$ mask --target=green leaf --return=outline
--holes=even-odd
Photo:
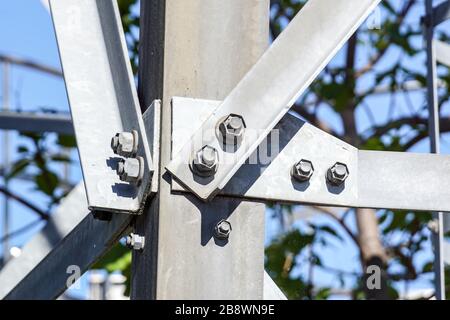
[[[59,135],[58,138],[57,142],[60,146],[68,148],[75,148],[76,146],[76,141],[74,136],[70,135]]]
[[[48,171],[44,171],[39,174],[35,176],[35,181],[39,190],[46,194],[50,196],[53,196],[55,190],[59,184],[59,179],[57,175],[52,172]]]
[[[7,175],[7,179],[10,179],[16,176],[25,170],[30,164],[30,160],[25,158],[26,159],[21,159],[14,163],[11,170]]]

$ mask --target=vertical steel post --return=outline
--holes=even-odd
[[[264,205],[235,199],[216,198],[210,203],[202,203],[192,195],[180,195],[171,193],[170,177],[164,168],[171,158],[171,97],[182,96],[221,100],[227,95],[263,53],[268,44],[269,27],[269,0],[215,0],[203,1],[156,0],[141,2],[140,84],[139,91],[142,106],[147,107],[156,99],[162,99],[160,186],[159,194],[148,204],[145,214],[137,219],[135,227],[137,233],[146,235],[146,247],[142,253],[134,252],[132,274],[132,299],[263,299],[264,238]],[[228,242],[214,238],[214,228],[219,219],[229,219],[232,229]]]
[[[439,112],[437,86],[437,67],[435,50],[433,42],[434,25],[433,16],[433,0],[426,0],[425,4],[426,8],[426,21],[425,36],[427,55],[427,97],[429,113],[429,127],[430,147],[431,153],[440,153],[440,143]],[[436,299],[441,300],[445,300],[445,284],[443,242],[443,212],[433,212],[433,218],[435,227],[433,231],[433,243],[435,259],[434,264]]]
[[[3,223],[3,232],[4,236],[3,249],[3,263],[6,264],[10,257],[9,250],[10,246],[8,237],[10,220],[9,213],[9,200],[6,195],[4,198],[3,212],[4,210]],[[9,96],[10,92],[10,85],[9,72],[10,66],[8,62],[3,62],[3,87],[2,91],[3,95],[3,99],[2,103],[4,112],[5,111],[9,110],[10,100]],[[7,176],[9,169],[9,165],[10,161],[9,156],[9,133],[6,129],[3,133],[3,165],[4,185],[5,189],[8,189],[8,181]]]

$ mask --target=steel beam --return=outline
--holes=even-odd
[[[108,222],[94,220],[88,209],[85,193],[81,183],[66,197],[43,229],[30,240],[22,250],[21,256],[10,261],[0,273],[0,299],[54,299],[67,289],[67,280],[70,274],[67,273],[67,267],[71,265],[79,266],[82,272],[86,271],[96,260],[104,254],[127,229],[132,216],[126,215],[113,215],[112,220]]]
[[[434,28],[435,27],[440,24],[449,19],[450,19],[450,0],[449,2],[448,0],[443,2],[437,6],[433,8],[432,9],[430,13],[432,14],[432,19],[431,24]]]
[[[119,240],[123,236],[129,231],[129,226],[132,216],[124,214],[114,214],[110,222],[95,220],[92,214],[88,214],[67,236],[63,238],[35,268],[27,274],[25,278],[14,287],[4,298],[8,300],[40,300],[55,299],[61,295],[67,288],[67,280],[70,275],[68,267],[73,266],[80,268],[81,273],[85,272]]]
[[[72,122],[70,115],[54,114],[43,114],[24,112],[2,111],[4,112],[0,112],[0,129],[9,130],[17,130],[23,132],[34,132],[38,133],[49,132],[55,132],[60,134],[73,135],[74,133]]]
[[[29,60],[18,57],[8,55],[0,54],[0,62],[9,63],[9,64],[21,66],[32,69],[36,71],[51,75],[58,77],[62,77],[63,75],[61,70],[50,66],[43,65],[34,61]]]
[[[100,221],[94,219],[87,208],[87,200],[83,187],[80,183],[63,201],[41,232],[34,236],[23,249],[20,257],[11,261],[0,273],[0,299],[55,299],[66,289],[67,267],[71,265],[78,266],[83,273],[114,245],[119,238],[131,229],[132,216],[121,214],[113,214],[110,222]],[[155,160],[159,162],[160,101],[154,101],[143,116],[147,136],[155,137],[149,143],[155,155]],[[156,192],[158,187],[158,179],[153,179],[150,188],[152,192]],[[155,169],[155,174],[159,174],[159,169]]]
[[[264,223],[265,209],[264,204],[220,198],[209,204],[203,203],[191,195],[172,194],[170,186],[170,175],[163,168],[160,174],[160,186],[158,195],[149,203],[147,213],[136,218],[135,232],[146,237],[146,249],[141,253],[133,252],[132,285],[132,299],[263,299],[264,243]],[[191,95],[213,99],[223,99],[264,52],[268,44],[269,0],[213,0],[203,1],[155,0],[141,2],[140,77],[140,90],[141,104],[146,107],[155,99],[162,99],[161,169],[170,162],[172,139],[171,132],[172,114],[170,105],[172,95]],[[228,242],[214,238],[214,226],[221,219],[229,219],[233,229]]]
[[[83,185],[79,183],[69,194],[66,198],[64,198],[61,204],[51,216],[46,226],[40,232],[33,236],[27,244],[23,247],[21,256],[12,260],[4,267],[0,273],[0,299],[2,299],[13,289],[26,278],[27,274],[33,271],[40,262],[52,251],[54,247],[72,231],[74,227],[80,223],[88,214],[86,197],[83,189]]]
[[[90,209],[139,214],[148,192],[153,169],[151,152],[149,148],[135,88],[135,83],[131,70],[124,34],[116,1],[90,0],[52,0],[50,4],[65,80],[78,146],[89,206]],[[144,158],[145,168],[142,183],[138,187],[120,180],[115,170],[122,158],[114,154],[111,148],[111,138],[118,132],[130,132],[136,130],[139,136],[139,146],[137,155]]]
[[[450,45],[441,41],[437,40],[433,40],[433,44],[435,48],[436,61],[448,67],[450,67]],[[438,79],[435,80],[438,81]]]
[[[425,38],[427,58],[427,98],[429,114],[429,122],[428,126],[430,142],[430,149],[431,153],[440,154],[440,149],[439,104],[439,98],[437,88],[437,53],[434,40],[434,26],[438,24],[438,21],[435,22],[435,18],[433,4],[433,0],[425,0],[425,9],[428,20],[425,30]],[[433,246],[435,259],[434,263],[435,283],[435,295],[437,300],[445,300],[445,273],[443,245],[444,238],[443,231],[443,213],[436,210],[433,214],[433,218],[436,225],[436,229],[433,233]],[[448,11],[448,8],[439,8],[443,11]],[[437,170],[433,167],[431,167],[433,171]],[[443,176],[437,179],[445,179]],[[443,211],[450,211],[448,208]]]
[[[204,201],[210,199],[226,185],[239,168],[289,109],[289,108],[306,89],[370,13],[378,4],[380,0],[336,0],[332,2],[317,0],[313,0],[308,2],[264,54],[202,126],[183,147],[166,168],[184,185]],[[246,123],[246,131],[241,146],[234,152],[225,151],[217,136],[216,126],[222,119],[231,114],[241,115]],[[213,177],[202,178],[192,172],[189,165],[194,154],[205,145],[213,146],[218,152],[219,162],[218,168]]]
[[[450,243],[446,242],[443,243],[444,261],[447,266],[449,266],[450,264]]]
[[[224,188],[220,195],[267,201],[275,201],[333,206],[372,208],[383,208],[430,211],[439,210],[450,211],[450,156],[412,153],[361,151],[350,145],[289,114],[288,113],[276,126],[270,135],[250,157]],[[172,101],[173,115],[173,154],[182,148],[191,135],[216,108],[221,102],[186,98],[174,97]],[[348,165],[350,174],[343,187],[334,187],[326,183],[326,171],[336,162],[342,162]],[[308,183],[298,183],[290,175],[291,167],[302,158],[312,161],[315,169],[313,176]],[[173,191],[187,191],[173,179],[172,186]]]

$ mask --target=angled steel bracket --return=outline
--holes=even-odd
[[[65,80],[84,178],[89,208],[93,210],[100,210],[138,214],[149,192],[154,167],[148,139],[145,129],[139,105],[118,8],[116,1],[88,0],[52,0],[50,4]],[[134,184],[120,179],[116,169],[125,159],[115,154],[111,147],[111,138],[121,132],[135,132],[134,141],[137,145],[137,150],[132,150],[136,159],[129,162],[138,163],[138,175]],[[125,173],[130,168],[125,165]]]
[[[380,0],[333,0],[331,11],[329,1],[313,0],[308,2],[271,46],[228,96],[195,133],[174,158],[167,168],[183,185],[202,199],[208,200],[221,190],[260,143],[287,112],[289,108],[305,90],[371,12],[378,4]],[[242,118],[246,127],[241,145],[232,152],[224,147],[216,129],[229,115],[236,115]],[[190,165],[198,150],[206,146],[214,148],[219,161],[214,174],[205,178],[195,174],[190,170]]]
[[[288,113],[275,127],[267,138],[236,173],[220,194],[228,196],[266,201],[274,201],[348,207],[381,208],[427,211],[450,211],[450,156],[431,154],[419,154],[403,152],[387,152],[359,150]],[[174,97],[172,101],[173,115],[173,155],[180,150],[192,134],[211,114],[221,102],[195,99]],[[308,182],[298,181],[290,175],[293,165],[303,159],[313,162],[314,171]],[[337,162],[345,164],[350,172],[344,184],[336,186],[327,181],[328,170]],[[172,184],[172,191],[187,191],[173,179]]]

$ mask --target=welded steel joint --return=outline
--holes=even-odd
[[[241,143],[243,139],[246,126],[245,122],[242,116],[235,114],[231,114],[218,123],[218,127],[219,133],[219,137],[224,145],[229,146],[237,146]]]
[[[121,181],[128,182],[137,185],[139,185],[142,180],[144,175],[145,165],[144,159],[141,156],[136,158],[121,159],[118,163],[117,168],[117,173]]]
[[[225,240],[228,239],[230,234],[232,230],[231,224],[230,222],[223,219],[217,223],[214,230],[215,231],[214,234],[217,239]]]
[[[309,181],[312,176],[314,172],[314,167],[311,161],[304,159],[302,159],[294,165],[291,170],[291,176],[295,179],[300,182],[304,182]]]
[[[347,165],[343,163],[337,162],[332,166],[332,167],[328,169],[327,176],[327,181],[333,185],[338,186],[342,185],[348,177],[349,175],[349,171]]]
[[[192,168],[195,174],[205,177],[209,177],[215,174],[217,170],[219,163],[219,158],[218,151],[213,147],[209,146],[205,146],[196,153],[192,162]]]
[[[114,153],[124,157],[133,157],[137,154],[139,139],[138,133],[136,130],[132,130],[132,132],[122,132],[118,133],[112,138],[111,143],[111,148],[113,149]]]

